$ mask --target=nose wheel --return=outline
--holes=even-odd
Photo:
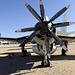
[[[49,60],[42,60],[41,64],[43,68],[44,67],[49,67],[50,65],[50,64]]]

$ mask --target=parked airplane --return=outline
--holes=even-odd
[[[41,18],[38,14],[29,4],[25,3],[25,4],[28,9],[37,20],[39,21],[34,27],[26,28],[19,30],[14,31],[17,32],[22,32],[33,31],[33,33],[31,35],[22,37],[20,38],[5,38],[1,37],[0,40],[11,41],[15,42],[19,42],[20,43],[20,47],[22,47],[22,53],[25,55],[27,55],[27,52],[24,48],[26,43],[27,44],[28,42],[32,42],[35,41],[37,45],[33,46],[32,49],[34,52],[40,55],[43,55],[44,57],[44,59],[41,64],[43,65],[41,66],[50,66],[50,62],[49,61],[51,57],[51,54],[55,52],[57,48],[55,44],[53,43],[57,42],[62,48],[62,55],[65,55],[65,51],[66,52],[68,51],[67,46],[64,46],[68,44],[63,43],[64,41],[68,42],[69,41],[75,41],[75,37],[64,36],[62,35],[63,36],[58,36],[56,33],[56,28],[58,27],[62,27],[67,26],[73,24],[75,24],[75,22],[70,22],[56,23],[51,22],[53,21],[66,11],[69,7],[70,5],[67,6],[62,9],[58,12],[49,20],[47,16],[45,16],[45,13],[43,4],[42,0],[40,0],[40,6]]]

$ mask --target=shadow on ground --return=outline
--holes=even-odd
[[[55,61],[56,60],[75,60],[75,55],[64,55],[66,56],[58,55],[52,55],[52,56],[51,60]]]
[[[0,75],[8,75],[13,73],[18,72],[21,70],[28,70],[38,68],[42,68],[41,65],[38,65],[33,67],[34,63],[42,60],[43,58],[43,57],[35,55],[33,55],[31,56],[29,52],[27,57],[22,57],[22,53],[15,53],[15,55],[14,59],[9,59],[8,55],[7,57],[0,57]],[[51,61],[62,60],[75,60],[75,55],[69,55],[65,56],[57,55],[52,55]]]
[[[23,57],[22,53],[15,53],[15,57],[13,59],[9,59],[8,55],[7,57],[0,57],[0,75],[8,75],[13,73],[18,72],[21,70],[30,70],[33,66],[35,61],[36,62],[43,60],[42,59],[42,57],[35,55],[36,56],[31,56],[29,52],[27,57]],[[4,52],[4,54],[5,54],[5,53]],[[7,53],[6,52],[6,54],[7,54]]]

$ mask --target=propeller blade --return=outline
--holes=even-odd
[[[39,33],[39,31],[34,31],[27,39],[23,40],[23,41],[20,45],[20,47],[23,46],[32,40],[35,36],[35,35]]]
[[[25,2],[25,4],[28,9],[33,15],[35,18],[41,22],[43,20],[41,18],[37,13],[30,5]]]
[[[49,29],[50,32],[52,36],[59,44],[65,51],[68,51],[66,47],[63,43],[57,35],[56,37],[56,34]]]
[[[58,12],[50,19],[49,23],[57,18],[67,10],[67,9],[71,6],[69,5],[65,7]]]
[[[14,31],[17,32],[22,32],[33,31],[34,29],[34,27],[30,27],[32,28],[25,28],[18,30]]]
[[[63,23],[59,23],[53,24],[53,27],[62,27],[70,25],[75,24],[75,22],[65,22]]]
[[[42,20],[45,20],[45,13],[43,4],[42,0],[40,0],[40,9]]]

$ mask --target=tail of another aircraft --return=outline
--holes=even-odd
[[[58,33],[62,35],[68,35],[66,36],[70,35],[75,34],[75,31],[67,32],[67,26],[63,27],[61,27],[60,33],[58,30]],[[67,11],[64,15],[63,22],[67,22],[67,13],[68,13]]]
[[[0,36],[1,38],[1,34],[0,32]]]
[[[60,31],[65,32],[67,36],[67,26],[63,27],[62,26]],[[63,22],[67,22],[67,11],[64,15]]]

